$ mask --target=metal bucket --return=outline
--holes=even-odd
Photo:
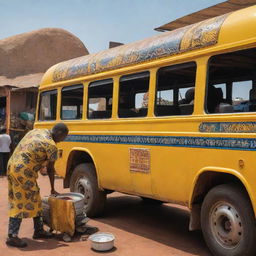
[[[84,196],[82,195],[83,194],[70,192],[71,193],[65,193],[57,195],[56,197],[65,200],[72,200],[74,203],[76,218],[76,227],[83,225],[89,220],[86,216],[84,209]],[[48,202],[49,196],[48,197],[44,197],[42,198],[43,218],[44,222],[49,226],[51,226],[50,206]]]
[[[84,213],[84,195],[80,193],[77,193],[71,192],[69,193],[65,193],[57,195],[56,197],[62,199],[60,198],[67,200],[72,200],[74,203],[76,214],[77,215]],[[71,199],[68,199],[69,198]]]

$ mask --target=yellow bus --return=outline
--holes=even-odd
[[[191,210],[190,230],[201,229],[207,244],[214,255],[255,255],[256,171],[256,78],[256,6],[247,8],[143,40],[63,62],[51,67],[45,74],[40,85],[35,128],[51,128],[56,122],[64,122],[69,126],[70,133],[66,140],[59,144],[59,159],[56,163],[57,174],[64,178],[64,187],[85,194],[85,203],[88,216],[96,216],[103,211],[107,194],[116,191],[139,196],[144,200],[160,203],[170,202],[186,206]]]

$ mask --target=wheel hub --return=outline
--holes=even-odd
[[[241,218],[236,210],[232,205],[225,202],[218,202],[212,209],[210,217],[210,221],[211,227],[213,234],[218,242],[221,246],[229,249],[233,248],[237,246],[241,240],[243,234],[243,230]]]
[[[85,198],[84,200],[85,204],[85,206],[86,208],[91,201],[92,197],[92,188],[90,183],[88,179],[84,177],[78,180],[75,185],[75,192],[77,192],[83,194]]]

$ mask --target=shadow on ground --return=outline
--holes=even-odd
[[[20,248],[21,251],[27,251],[46,250],[50,250],[55,249],[61,247],[66,247],[70,246],[63,242],[58,239],[39,240],[35,240],[27,238],[24,238],[24,242],[25,240],[29,245],[29,246],[24,248]]]
[[[141,199],[137,197],[128,196],[113,197],[109,197],[107,201],[107,206],[103,217],[97,218],[97,221],[101,222],[146,238],[180,250],[202,256],[207,256],[211,255],[204,241],[201,231],[195,231],[191,232],[188,230],[189,224],[189,212],[183,209],[174,207],[169,204],[164,204],[160,205],[143,203]]]

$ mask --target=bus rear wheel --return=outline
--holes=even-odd
[[[100,215],[103,211],[105,206],[106,198],[106,194],[104,191],[100,191],[98,187],[98,183],[95,170],[94,165],[90,163],[85,163],[87,164],[80,164],[76,166],[72,174],[70,182],[70,191],[73,192],[77,192],[83,194],[85,197],[85,211],[88,217],[95,217]]]
[[[205,240],[213,255],[220,256],[241,256],[239,255],[248,256],[255,255],[255,241],[256,237],[255,226],[255,220],[251,204],[245,192],[241,188],[234,184],[226,184],[222,185],[219,185],[210,190],[203,201],[201,212],[201,224],[203,233]]]

